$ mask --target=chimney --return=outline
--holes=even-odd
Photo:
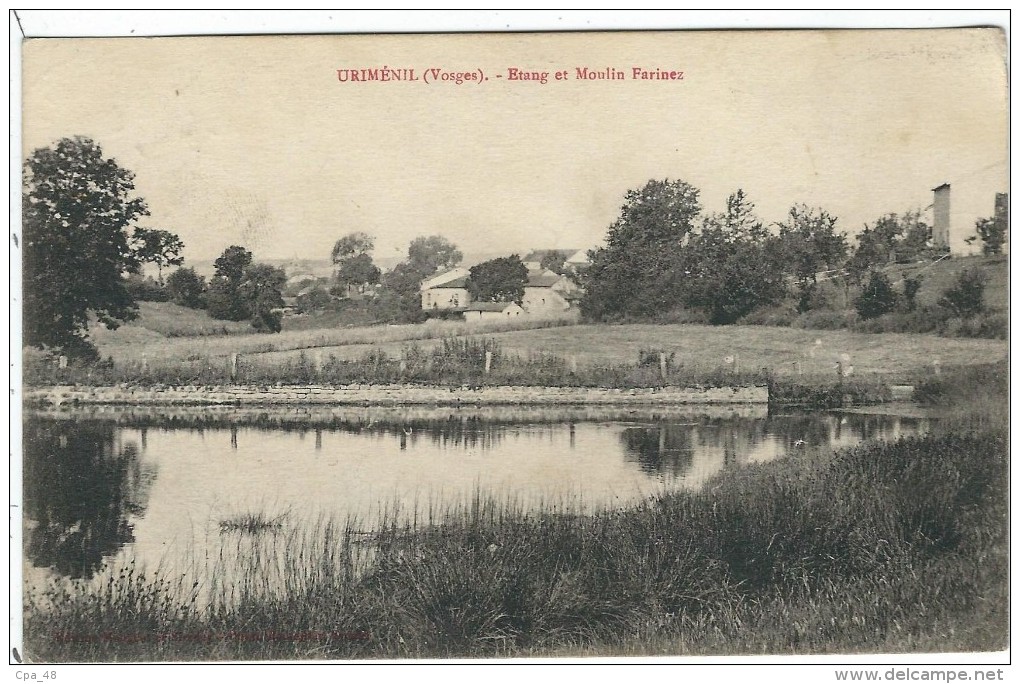
[[[934,212],[933,243],[936,248],[949,250],[951,245],[950,236],[951,227],[950,222],[950,183],[944,183],[932,189],[934,196],[933,208]]]

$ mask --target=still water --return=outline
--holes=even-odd
[[[399,508],[406,515],[463,503],[478,491],[528,506],[559,504],[578,509],[623,506],[663,491],[700,488],[719,472],[785,456],[922,433],[928,429],[927,419],[879,415],[823,414],[768,415],[763,407],[678,410],[493,409],[321,409],[279,411],[192,409],[148,412],[136,409],[90,409],[27,413],[23,428],[26,580],[50,577],[90,578],[109,562],[133,559],[146,566],[174,566],[188,558],[208,557],[238,533],[222,529],[221,522],[252,514],[287,524],[330,517],[356,517],[359,526],[369,530],[381,509]]]

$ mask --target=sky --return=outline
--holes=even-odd
[[[995,192],[1008,190],[1006,43],[998,29],[931,29],[914,31],[622,32],[617,33],[33,39],[23,45],[23,157],[66,136],[87,135],[136,176],[137,191],[152,211],[144,225],[173,231],[184,240],[186,260],[211,260],[233,243],[249,247],[258,259],[328,258],[333,241],[352,230],[374,235],[377,259],[400,258],[416,235],[442,234],[468,253],[522,253],[534,248],[590,248],[600,243],[630,190],[652,179],[681,179],[699,188],[705,211],[722,211],[728,194],[742,187],[767,223],[780,221],[795,202],[826,208],[849,235],[886,213],[930,208],[934,186],[952,184],[954,247],[972,233],[975,218],[992,215]],[[338,70],[384,68],[414,69],[418,82],[340,82]],[[478,74],[486,81],[425,83],[432,68]],[[683,80],[637,80],[633,68],[683,72]],[[577,68],[624,72],[619,80],[578,80]],[[511,69],[549,73],[547,83],[509,79]]]

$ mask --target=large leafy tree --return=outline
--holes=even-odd
[[[437,272],[457,266],[463,258],[461,251],[450,241],[438,235],[416,237],[409,245],[407,263],[424,278]]]
[[[698,190],[683,180],[650,180],[641,189],[627,191],[620,217],[607,229],[606,246],[589,252],[590,264],[582,278],[585,294],[580,303],[582,314],[587,318],[597,320],[628,316],[649,317],[673,308],[680,303],[685,272],[681,251],[685,240],[695,227],[701,209]]]
[[[520,304],[523,300],[529,272],[518,254],[509,256],[493,259],[474,266],[470,270],[468,288],[473,300],[485,302],[515,302]]]
[[[206,303],[209,314],[218,319],[241,321],[249,319],[252,313],[248,300],[242,296],[240,289],[246,269],[252,262],[252,253],[244,247],[233,245],[226,249],[215,261],[215,274],[209,285],[206,297]]]
[[[137,270],[140,260],[128,238],[137,221],[150,213],[143,199],[135,195],[134,174],[106,156],[97,143],[86,137],[61,138],[54,146],[35,150],[26,160],[23,179],[24,309],[24,340],[29,345],[58,347],[71,354],[94,358],[96,351],[88,339],[89,314],[111,329],[136,316],[135,303],[125,287],[124,273]]]
[[[915,210],[899,214],[891,213],[882,216],[871,225],[866,225],[857,238],[857,245],[846,264],[846,270],[851,281],[858,285],[863,285],[870,272],[887,264],[894,258],[898,261],[909,261],[925,255],[930,249],[931,229],[924,220],[920,211]]]
[[[238,291],[251,312],[251,324],[257,330],[263,332],[280,332],[282,328],[282,308],[284,304],[282,297],[282,290],[286,280],[286,276],[283,270],[267,264],[253,264],[245,270],[244,277]]]
[[[419,322],[425,317],[421,307],[420,285],[424,279],[438,272],[457,266],[462,260],[463,256],[460,250],[450,241],[438,235],[416,237],[409,245],[407,258],[398,264],[383,276],[384,299],[388,299],[400,320],[408,322]]]
[[[158,280],[162,285],[162,268],[169,266],[180,266],[184,260],[181,253],[185,245],[178,236],[168,231],[148,228],[136,228],[131,237],[133,250],[140,261],[156,264],[158,271]]]
[[[380,269],[372,263],[371,253],[374,248],[374,239],[365,232],[353,232],[338,239],[334,245],[331,254],[331,260],[335,267],[335,278],[338,284],[348,293],[357,288],[362,288],[368,284],[375,284],[379,282],[381,274]]]
[[[796,205],[791,208],[785,221],[779,224],[780,230],[777,252],[782,261],[787,264],[795,279],[798,292],[798,308],[803,311],[811,307],[812,299],[817,288],[817,277],[820,272],[835,270],[843,265],[848,251],[845,235],[836,232],[837,218],[821,208],[810,208],[804,205]]]
[[[754,205],[741,189],[728,197],[726,213],[713,214],[705,218],[700,232],[692,237],[684,249],[686,267],[683,291],[685,304],[704,310],[713,324],[725,324],[734,322],[758,307],[776,303],[784,297],[786,289],[781,265],[773,258],[772,239],[762,221],[754,214]]]

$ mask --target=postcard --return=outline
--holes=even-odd
[[[62,38],[29,38],[22,43],[22,203],[12,245],[21,270],[20,506],[14,509],[22,624],[12,663],[257,662],[700,658],[791,656],[958,658],[971,680],[1009,656],[1008,70],[1005,32],[996,26],[886,30],[618,31]]]

